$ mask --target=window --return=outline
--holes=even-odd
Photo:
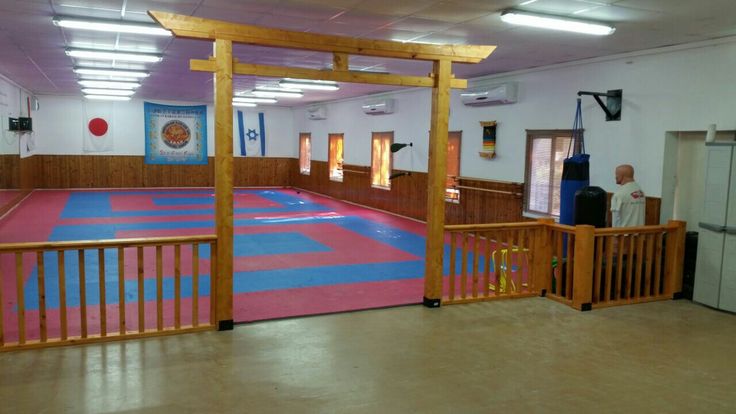
[[[567,156],[572,132],[563,130],[555,131],[528,131],[527,138],[526,180],[525,193],[525,212],[559,217],[560,209],[560,185],[564,160]]]
[[[309,175],[311,166],[311,133],[300,133],[299,140],[299,158],[300,170],[301,174]]]
[[[391,171],[391,156],[390,147],[393,141],[393,132],[374,132],[372,136],[372,150],[371,173],[371,182],[373,187],[385,189],[390,189],[390,182],[389,178]]]
[[[460,174],[460,152],[462,131],[456,131],[454,132],[449,132],[448,137],[447,169],[446,174],[447,175],[445,200],[448,202],[459,203],[459,199],[460,193],[458,188],[456,188]]]
[[[329,134],[329,174],[330,180],[342,182],[343,180],[343,134]]]

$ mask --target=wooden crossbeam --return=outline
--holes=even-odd
[[[242,63],[234,63],[233,68],[233,74],[240,75],[252,75],[270,77],[280,77],[300,79],[323,80],[358,83],[413,87],[434,87],[435,81],[433,76],[412,76],[361,72],[357,71],[323,70]],[[190,69],[194,71],[214,72],[216,65],[214,59],[190,59]],[[467,88],[467,79],[451,79],[451,88],[462,89]]]
[[[149,15],[163,27],[171,31],[178,37],[213,40],[217,39],[255,45],[327,52],[335,52],[356,55],[425,60],[446,60],[467,63],[478,63],[490,55],[496,47],[488,45],[433,45],[369,39],[360,39],[342,36],[315,34],[241,24],[150,10]]]

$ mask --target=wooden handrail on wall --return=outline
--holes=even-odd
[[[0,276],[15,272],[15,291],[4,292],[0,282],[0,351],[4,351],[165,335],[215,329],[215,307],[220,298],[216,298],[217,268],[216,256],[217,239],[214,235],[196,236],[120,239],[109,240],[17,243],[0,244]],[[77,262],[78,294],[79,329],[69,322],[67,287],[75,283],[67,283],[67,258]],[[204,322],[200,316],[200,302],[204,292],[200,291],[200,245],[209,246],[210,253],[208,318]],[[164,316],[164,252],[174,257],[170,268],[166,271],[173,275],[173,315]],[[126,288],[126,249],[134,249],[137,266],[128,279],[136,280],[137,307],[125,306],[133,289]],[[48,317],[57,312],[48,312],[45,282],[52,282],[58,286],[58,327],[54,322],[50,328]],[[188,323],[183,324],[182,300],[182,277],[190,277],[192,296]],[[146,318],[147,310],[144,284],[147,275],[155,281],[155,310],[148,310],[149,314],[155,311],[155,322]],[[29,335],[26,303],[30,300],[38,301],[38,317],[33,316],[29,321],[38,323],[38,335]],[[37,277],[37,298],[27,297],[25,282],[29,270],[28,265],[35,266]],[[97,285],[98,311],[94,312],[92,305],[88,305],[88,288]],[[16,308],[17,326],[4,325],[3,312]],[[87,277],[87,260],[96,261],[98,274],[96,280]],[[104,269],[114,266],[113,252],[117,254],[117,280],[111,283],[109,273]],[[182,267],[182,245],[191,250],[191,262]],[[109,287],[117,290],[117,305],[107,305]],[[91,311],[99,315],[99,328],[89,325]],[[47,277],[48,270],[56,268],[56,279]],[[117,312],[117,318],[108,318],[108,311]],[[146,248],[153,249],[154,255],[144,253]],[[112,322],[117,322],[117,327],[107,327]],[[35,253],[33,262],[26,257]],[[13,302],[14,307],[4,305]],[[136,324],[129,322],[138,319]]]

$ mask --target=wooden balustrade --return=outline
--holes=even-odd
[[[684,244],[684,222],[670,221],[667,225],[600,229],[585,225],[571,226],[556,224],[548,219],[535,222],[481,225],[459,225],[445,226],[449,247],[449,267],[446,271],[443,304],[466,303],[508,297],[532,296],[541,294],[579,310],[668,299],[678,296],[682,283],[682,263]]]
[[[543,246],[541,236],[546,233],[546,228],[541,223],[521,223],[478,225],[455,225],[445,226],[450,246],[448,275],[445,279],[443,304],[465,303],[505,298],[537,296],[542,283],[536,279],[534,268],[540,263],[535,253]]]
[[[679,294],[682,282],[682,263],[684,244],[684,222],[671,221],[666,225],[617,228],[604,228],[596,229],[590,226],[576,226],[550,225],[552,246],[554,252],[552,285],[549,297],[580,310],[586,310],[602,307],[670,299]]]
[[[212,259],[217,246],[216,236],[187,236],[138,239],[0,244],[0,347],[0,351],[163,335],[215,329],[215,302],[214,288],[217,275],[216,260]],[[200,275],[200,246],[208,246],[210,253],[210,276]],[[200,290],[201,277],[210,277],[209,292]],[[184,288],[192,293],[189,306],[182,306]],[[155,295],[145,296],[153,288]],[[146,280],[154,281],[146,288]],[[69,273],[76,270],[77,277]],[[7,277],[15,272],[15,278]]]

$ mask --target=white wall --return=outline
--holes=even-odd
[[[29,93],[1,76],[0,77],[0,154],[19,154],[19,146],[18,142],[21,135],[16,132],[9,132],[8,118],[12,117],[16,118],[20,116],[28,117],[28,112],[26,99],[29,95]]]
[[[86,130],[85,106],[93,107],[99,103],[85,100],[81,97],[55,96],[39,96],[40,109],[34,116],[34,127],[39,154],[83,154],[83,137]],[[145,138],[143,100],[133,100],[113,103],[113,119],[111,123],[114,145],[113,152],[97,154],[112,155],[145,155]],[[288,108],[261,106],[256,108],[240,108],[246,112],[264,112],[266,135],[266,157],[296,157],[297,145],[294,135],[292,110]],[[212,105],[208,105],[207,115],[208,154],[214,156],[214,110]],[[234,153],[239,154],[238,126],[234,111],[233,133]],[[150,102],[175,105],[200,105],[200,103],[163,101]]]
[[[526,129],[572,129],[577,91],[583,90],[604,92],[609,89],[623,89],[622,121],[606,122],[604,113],[591,96],[583,97],[583,114],[587,152],[591,154],[591,183],[612,192],[616,187],[613,177],[614,167],[622,162],[635,165],[637,179],[649,196],[660,196],[661,190],[665,135],[667,131],[703,131],[709,123],[717,123],[719,129],[733,129],[736,124],[736,83],[733,78],[736,67],[736,42],[732,41],[687,49],[659,51],[601,61],[553,67],[492,78],[486,82],[519,81],[519,103],[504,106],[466,107],[461,104],[458,91],[453,91],[451,103],[450,130],[463,130],[461,175],[505,181],[522,182],[524,178]],[[381,95],[396,98],[396,112],[391,115],[366,116],[359,107],[366,98],[347,100],[328,104],[328,120],[307,121],[304,108],[295,110],[295,130],[312,133],[313,160],[327,160],[327,133],[345,133],[345,162],[349,164],[370,165],[370,131],[395,131],[395,142],[414,141],[413,158],[409,158],[405,149],[395,155],[395,168],[408,169],[412,161],[414,170],[426,171],[431,92],[425,89]],[[481,158],[477,155],[482,146],[480,121],[497,121],[497,156],[493,161]]]

